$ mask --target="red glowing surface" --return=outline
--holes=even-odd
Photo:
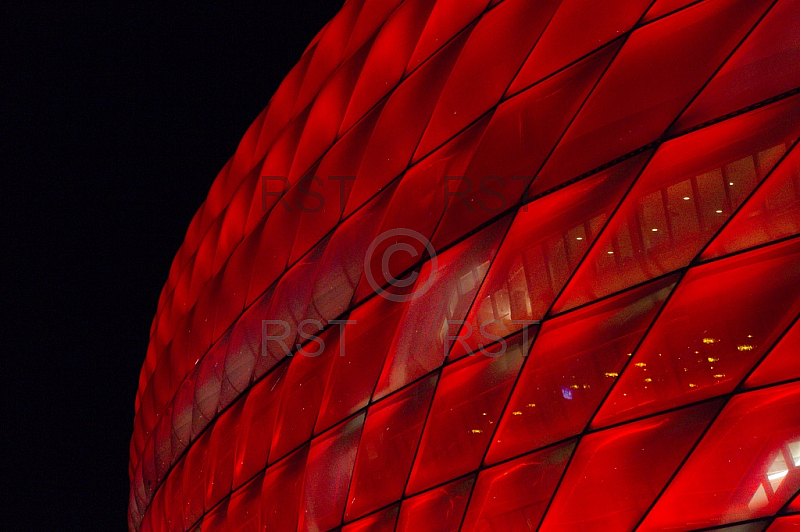
[[[141,374],[130,453],[130,531],[372,530],[687,530],[729,525],[776,532],[800,527],[800,238],[800,52],[798,0],[605,1],[553,0],[349,0],[313,42],[246,133],[192,221],[161,293]],[[391,277],[410,280],[405,287],[388,286]]]

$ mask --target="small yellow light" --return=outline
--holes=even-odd
[[[607,251],[607,254],[614,254],[614,252],[612,251]]]
[[[712,376],[715,378],[720,379],[725,377],[725,374],[716,374]]]
[[[720,214],[724,211],[720,210],[716,210],[715,212],[719,214]]]
[[[619,376],[619,374],[615,372],[606,372],[604,377],[615,378]]]
[[[513,414],[511,415],[517,416],[522,415],[522,412],[520,411],[515,411],[511,413]]]
[[[689,385],[690,388],[695,388],[699,385],[691,383]]]
[[[577,236],[576,240],[580,241],[584,239],[582,237],[578,237]]]
[[[753,350],[753,346],[751,345],[740,345],[736,348],[740,351],[749,351]]]
[[[708,362],[713,363],[719,361],[719,358],[711,357],[709,357],[707,358]]]
[[[646,363],[642,362],[638,362],[640,363],[636,363],[635,366],[642,368],[642,367],[646,367]]]
[[[717,341],[713,338],[703,338],[702,341],[705,344],[713,344]]]
[[[652,382],[652,378],[646,378],[645,377],[644,382],[648,383]]]
[[[684,195],[683,200],[689,200],[690,198],[689,196],[685,196]]]
[[[481,434],[484,432],[480,429],[473,429],[472,428],[471,433],[476,434]]]
[[[653,233],[654,232],[656,232],[659,230],[656,228],[652,228]]]
[[[530,408],[532,408],[536,406],[536,404],[534,403],[528,403],[526,406]]]

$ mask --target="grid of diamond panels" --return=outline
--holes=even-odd
[[[691,529],[745,522],[754,530],[784,530],[797,525],[799,512],[800,464],[800,155],[800,2],[793,0],[614,1],[348,0],[338,15],[321,31],[246,134],[190,225],[161,295],[141,376],[131,448],[130,530],[638,530]],[[397,296],[427,290],[416,299],[378,295],[367,279],[382,274],[417,279]],[[263,339],[276,333],[263,320],[286,322],[292,354]],[[419,241],[397,234],[372,250],[376,237],[396,229],[412,229],[429,241],[435,260]],[[381,262],[393,243],[414,251]]]

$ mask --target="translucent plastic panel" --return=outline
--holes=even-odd
[[[414,156],[415,161],[429,153],[467,126],[499,101],[527,55],[554,13],[561,0],[543,0],[533,3],[527,0],[507,0],[482,16],[476,25],[462,51],[449,77]]]
[[[294,263],[337,225],[343,212],[366,147],[383,106],[379,105],[333,145],[320,162],[315,171],[316,179],[309,177],[305,182],[297,184],[308,191],[297,198],[301,205],[289,204],[286,199],[283,205],[288,205],[293,210],[303,210],[292,248],[289,263]]]
[[[770,3],[765,0],[713,0],[703,2],[641,28],[632,34],[568,130],[538,178],[553,186],[572,178],[656,140],[668,127],[692,97],[712,75],[716,69],[742,39]]]
[[[468,345],[474,349],[520,329],[525,322],[542,319],[555,298],[598,234],[611,213],[646,160],[644,155],[615,166],[600,174],[553,193],[522,207],[518,212],[479,293],[467,319],[470,327],[461,333]]]
[[[142,530],[148,530],[159,531],[168,529],[164,508],[165,504],[165,494],[167,490],[166,484],[156,492],[151,504],[147,511],[142,527]],[[149,520],[149,524],[150,528],[148,528],[148,518]]]
[[[643,18],[643,22],[649,22],[657,18],[659,18],[674,12],[685,7],[690,4],[696,3],[698,0],[655,0],[651,8]]]
[[[479,475],[472,494],[465,518],[463,529],[485,532],[496,530],[535,531],[538,527],[574,448],[574,442],[569,442],[512,461],[483,471]]]
[[[352,31],[347,39],[347,47],[343,57],[348,57],[354,53],[365,44],[376,31],[378,31],[385,22],[396,9],[402,0],[365,0]]]
[[[774,6],[685,112],[674,126],[672,131],[679,131],[762,101],[796,88],[800,85],[800,42],[797,38],[797,29],[800,25],[800,5],[794,0],[781,0]]]
[[[399,506],[393,506],[350,524],[343,527],[341,532],[394,532],[397,519],[399,512]]]
[[[254,302],[240,317],[231,332],[231,336],[229,340],[229,349],[223,374],[223,389],[227,388],[225,383],[230,380],[232,386],[243,391],[254,381],[260,378],[275,366],[286,355],[276,351],[274,356],[264,349],[263,320],[271,302],[274,289],[270,289]]]
[[[146,443],[140,460],[141,466],[142,476],[141,480],[144,488],[144,501],[148,503],[152,500],[153,493],[157,485],[157,481],[155,469],[154,443],[153,438],[148,438]]]
[[[767,532],[797,532],[800,528],[800,516],[788,516],[790,517],[785,517],[775,520],[771,526],[767,530]]]
[[[322,30],[297,98],[295,105],[295,113],[306,107],[344,58],[344,53],[364,0],[354,0],[343,5],[342,9]]]
[[[191,324],[191,341],[189,349],[180,355],[187,356],[187,361],[194,365],[198,360],[203,358],[206,353],[211,346],[211,340],[213,333],[214,299],[213,291],[215,283],[212,282],[208,287],[209,289],[203,291],[193,314]]]
[[[299,325],[307,316],[308,307],[312,296],[314,284],[328,238],[319,244],[308,254],[284,274],[274,289],[265,312],[256,318],[260,318],[262,344],[261,359],[257,364],[255,374],[259,375],[258,364],[265,360],[281,360],[295,350],[298,343],[303,343],[298,336]],[[313,334],[313,324],[307,324],[304,329]]]
[[[589,253],[554,308],[562,311],[688,265],[785,152],[787,138],[792,138],[800,127],[800,99],[772,105],[678,138],[661,146]]]
[[[772,515],[795,494],[800,484],[800,384],[790,384],[734,396],[730,401],[646,518],[640,530],[682,530],[689,526],[699,528]]]
[[[515,342],[505,351],[490,357],[483,354],[465,358],[445,367],[436,391],[411,474],[406,492],[412,494],[471,471],[479,467],[523,361],[523,346]]]
[[[206,286],[211,278],[214,258],[219,238],[219,233],[223,219],[218,217],[211,225],[205,234],[198,248],[191,274],[191,280],[187,297],[188,302],[196,302],[201,292]]]
[[[241,413],[244,406],[244,401],[239,401],[217,419],[212,430],[208,453],[206,459],[209,466],[204,484],[206,488],[205,507],[209,509],[231,493],[238,434],[241,428],[240,419]]]
[[[409,72],[417,68],[465,27],[482,13],[488,4],[488,0],[438,0],[435,4],[410,60],[406,71]]]
[[[251,388],[247,396],[239,399],[245,403],[241,416],[241,424],[238,440],[234,468],[233,487],[237,488],[266,466],[271,442],[285,374],[289,364],[285,364],[263,380]]]
[[[581,441],[541,526],[541,531],[583,530],[630,531],[634,528],[720,408],[722,403],[717,401],[672,412],[585,436]],[[676,510],[675,515],[682,517],[681,512]]]
[[[157,482],[163,481],[167,473],[173,462],[173,458],[171,440],[171,406],[165,409],[153,435],[154,441],[154,464]]]
[[[529,358],[511,397],[486,458],[487,463],[494,463],[572,436],[581,432],[594,414],[600,403],[674,286],[675,278],[668,278],[545,322],[530,353]]]
[[[306,174],[309,169],[336,140],[351,94],[362,68],[368,52],[368,47],[364,47],[341,66],[337,70],[327,82],[313,102],[305,127],[297,147],[291,169],[288,175],[290,181],[294,182]]]
[[[316,46],[312,43],[280,85],[271,99],[267,108],[254,153],[259,157],[263,156],[293,117],[293,109],[306,72]]]
[[[254,239],[248,239],[237,246],[221,273],[222,277],[219,282],[217,295],[218,303],[216,310],[214,333],[213,337],[215,341],[226,332],[241,314],[245,305],[251,280],[258,241]]]
[[[512,84],[509,90],[512,94],[534,83],[569,64],[631,29],[650,3],[650,0],[617,0],[613,1],[593,0],[565,0],[560,3],[558,9]]]
[[[506,232],[510,219],[501,220],[438,256],[424,265],[414,284],[413,299],[408,301],[374,395],[379,398],[424,375],[441,365],[487,271],[502,236]]]
[[[192,397],[194,393],[194,383],[196,379],[196,372],[193,372],[186,380],[177,393],[173,404],[172,415],[172,438],[171,445],[173,453],[176,455],[180,453],[189,445],[191,437]]]
[[[715,396],[732,391],[747,373],[790,324],[800,309],[800,242],[788,242],[691,269],[682,280],[670,300],[624,371],[591,425],[602,426]]]
[[[349,486],[365,416],[363,414],[354,418],[311,442],[303,487],[302,505],[298,530],[328,530],[341,524]]]
[[[795,497],[787,506],[787,511],[790,512],[800,512],[800,494],[799,494],[795,496]]]
[[[203,516],[202,521],[196,525],[198,526],[190,529],[193,532],[202,532],[202,530],[220,530],[227,529],[226,525],[227,521],[227,512],[228,500],[210,510],[207,514]]]
[[[367,146],[365,154],[345,210],[345,217],[362,205],[383,187],[405,170],[422,135],[442,89],[464,43],[466,35],[462,35],[442,49],[436,56],[402,82],[390,95],[384,106],[380,117]],[[409,109],[414,109],[414,113],[409,113]]]
[[[257,240],[248,240],[243,245],[241,231],[230,238],[236,238],[235,242],[231,243],[232,249],[227,251],[224,257],[219,257],[220,250],[218,247],[218,256],[216,260],[222,261],[218,269],[218,293],[219,301],[217,302],[214,328],[213,341],[220,337],[230,326],[241,313],[247,298],[250,280],[252,276],[254,258],[257,245]],[[252,196],[251,190],[248,202]],[[253,184],[255,188],[255,179]]]
[[[205,358],[197,364],[198,372],[195,387],[192,421],[192,434],[193,438],[202,431],[209,422],[215,418],[219,403],[219,394],[221,389],[222,373],[224,366],[224,359],[227,349],[227,345],[219,343],[213,347]]]
[[[435,3],[434,0],[413,0],[402,2],[395,12],[388,18],[376,37],[354,89],[340,130],[340,134],[347,130],[400,81],[429,14]]]
[[[306,445],[279,462],[269,467],[264,476],[261,501],[262,530],[297,530],[298,518],[301,509],[301,498],[304,475],[308,453],[308,446]]]
[[[258,173],[261,179],[257,189],[260,193],[254,195],[245,231],[246,232],[258,225],[277,203],[281,193],[292,185],[283,180],[264,180],[264,176],[288,178],[295,152],[308,115],[308,108],[286,128],[266,155]],[[270,192],[272,194],[265,194],[265,190]]]
[[[254,346],[254,342],[244,340],[244,326],[246,322],[239,321],[230,334],[228,341],[228,347],[222,371],[222,383],[220,395],[222,404],[229,404],[243,393],[250,384],[258,355],[259,346]]]
[[[314,433],[319,433],[366,406],[374,390],[376,383],[384,364],[388,350],[404,308],[404,304],[379,297],[375,297],[356,309],[346,318],[351,323],[335,325],[344,328],[344,338],[343,349],[338,356],[333,357],[331,374],[324,392]]]
[[[205,477],[209,466],[206,460],[211,431],[206,431],[189,449],[183,460],[184,464],[183,471],[183,485],[182,490],[184,503],[183,507],[184,529],[189,527],[201,518],[204,512]]]
[[[472,486],[474,482],[474,476],[459,480],[403,501],[396,529],[397,532],[444,532],[457,531],[462,520]]]
[[[446,206],[444,215],[433,240],[434,246],[438,248],[449,243],[495,216],[519,204],[525,190],[616,51],[614,45],[607,47],[563,72],[517,95],[498,106],[465,173],[446,179],[443,184]]]
[[[312,432],[330,371],[332,360],[340,355],[339,327],[335,327],[327,330],[305,347],[303,353],[299,352],[293,356],[282,389],[281,405],[278,414],[270,454],[271,462],[281,457],[311,437]]]
[[[765,519],[758,521],[752,521],[714,529],[715,531],[724,532],[763,532],[770,524],[770,519]]]
[[[388,275],[384,273],[383,260],[372,260],[370,271],[379,286],[384,284],[382,277],[401,278],[405,271],[419,262],[421,256],[426,252],[425,242],[406,230],[398,233],[397,229],[416,231],[430,241],[446,207],[445,188],[450,180],[457,181],[453,176],[462,176],[488,123],[488,118],[484,118],[442,147],[410,168],[402,178],[392,199],[380,230],[379,235],[392,230],[391,237],[376,242],[372,257],[382,258],[388,257],[386,264]],[[376,292],[363,277],[356,293],[356,302]],[[407,249],[410,251],[390,253],[390,249]]]
[[[308,308],[303,316],[308,320],[314,320],[313,325],[318,329],[327,325],[329,321],[341,316],[349,307],[357,285],[362,276],[367,252],[374,238],[393,193],[395,186],[391,185],[366,205],[337,227],[325,249],[325,253],[320,260]]]
[[[257,169],[251,169],[247,173],[229,201],[222,214],[223,218],[219,236],[219,241],[214,260],[213,273],[218,273],[225,263],[231,258],[234,251],[244,236],[246,224],[253,198],[260,180]]]
[[[800,378],[800,363],[798,363],[798,353],[800,349],[800,322],[796,321],[795,323],[770,352],[765,359],[754,371],[747,380],[745,384],[746,387],[755,387],[797,378]]]
[[[704,259],[716,257],[800,233],[800,149],[795,147],[786,156],[770,175],[702,253]]]
[[[269,217],[256,227],[253,232],[248,238],[258,238],[259,241],[253,268],[253,275],[250,285],[246,304],[250,305],[270,287],[285,269],[301,217],[299,212],[290,212],[281,205],[270,212]],[[282,235],[278,240],[274,237],[278,234]]]
[[[164,484],[163,489],[163,505],[164,519],[168,530],[184,530],[183,515],[184,498],[183,495],[183,477],[184,461],[180,460],[174,467]]]
[[[438,377],[433,375],[373,405],[368,412],[356,461],[344,520],[349,521],[401,498],[428,412]]]
[[[233,493],[228,504],[227,515],[227,529],[231,532],[254,532],[260,529],[261,523],[261,506],[262,488],[264,480],[264,473],[257,476],[251,481],[238,490]]]

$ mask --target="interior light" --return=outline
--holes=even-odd
[[[800,467],[800,441],[796,441],[794,442],[790,442],[788,445],[792,458],[795,467]]]

